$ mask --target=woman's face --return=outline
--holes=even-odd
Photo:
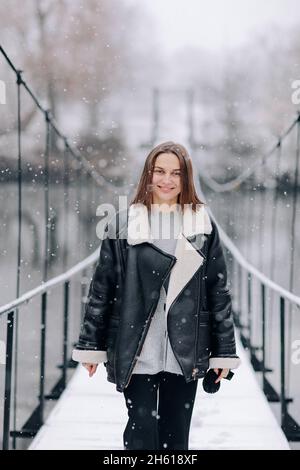
[[[177,203],[178,197],[181,191],[181,173],[179,159],[172,153],[162,153],[157,158],[155,162],[152,181],[153,201],[154,204],[158,204],[167,203],[171,205]]]

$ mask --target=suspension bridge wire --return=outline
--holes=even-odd
[[[293,205],[291,234],[290,263],[289,288],[290,292],[294,291],[295,251],[296,219],[296,212],[298,189],[298,183],[300,143],[300,112],[297,117],[289,127],[278,139],[276,145],[272,147],[270,151],[256,162],[251,168],[249,168],[234,180],[223,184],[220,184],[201,171],[200,177],[209,188],[215,192],[220,192],[231,191],[239,186],[241,182],[249,178],[254,172],[259,165],[263,166],[264,172],[266,172],[266,164],[277,148],[276,157],[276,162],[275,179],[279,176],[280,170],[281,152],[282,142],[292,131],[296,127],[297,134],[295,179],[293,190]],[[276,249],[276,227],[278,204],[277,205],[279,192],[276,183],[273,191],[271,203],[271,253]],[[288,340],[288,344],[291,344],[292,327],[293,323],[294,306],[290,302],[289,306],[288,329],[287,327]],[[270,272],[271,279],[274,279],[276,266],[275,265],[275,256],[271,255]],[[274,302],[274,293],[272,289],[271,297],[270,320],[270,331],[272,331],[273,317],[272,313]],[[246,207],[247,219],[252,224],[252,213],[249,198],[247,198],[247,205]],[[288,359],[287,364],[287,384],[290,389],[290,362]],[[263,199],[263,209],[260,214],[265,215],[266,203],[266,193]],[[247,242],[246,247],[247,253],[249,245],[247,233],[246,235]],[[260,271],[263,264],[262,257],[260,257]],[[270,357],[272,357],[272,347],[270,347]],[[272,337],[270,342],[272,346]]]
[[[109,185],[113,188],[116,186],[108,179],[104,175],[100,175],[94,168],[92,164],[76,149],[71,145],[69,140],[65,134],[61,132],[56,122],[54,117],[49,109],[44,108],[29,86],[27,84],[21,75],[22,71],[17,69],[14,65],[10,59],[2,46],[0,44],[0,52],[4,57],[9,65],[16,74],[18,78],[19,82],[19,86],[23,86],[34,102],[40,111],[44,114],[46,119],[48,119],[51,126],[59,138],[63,140],[65,144],[74,158],[82,162],[83,166],[87,170],[100,186]]]
[[[63,159],[64,163],[63,176],[63,193],[64,197],[63,214],[63,225],[64,241],[69,240],[69,222],[70,190],[69,185],[70,178],[68,177],[69,157],[69,149],[65,145],[64,150]],[[68,257],[68,244],[64,245],[63,249],[62,264],[62,268],[64,272],[67,269]]]
[[[45,228],[45,247],[44,245],[45,254],[43,266],[43,282],[46,282],[48,275],[48,269],[50,257],[49,248],[49,239],[50,231],[51,227],[49,205],[49,200],[50,196],[49,193],[50,189],[49,182],[49,157],[51,145],[51,130],[50,121],[47,113],[45,118],[46,122],[46,142],[44,156],[44,200],[45,216],[44,220]]]
[[[59,129],[50,110],[43,107],[31,89],[24,80],[22,76],[23,71],[16,68],[0,44],[0,52],[16,75],[17,91],[17,130],[18,178],[18,236],[16,290],[16,298],[20,299],[20,291],[22,255],[22,171],[22,147],[21,138],[22,134],[21,107],[21,90],[25,90],[29,95],[38,109],[43,113],[46,123],[46,147],[44,156],[45,160],[44,183],[45,225],[46,225],[45,240],[45,255],[43,267],[43,282],[47,282],[48,274],[49,250],[49,232],[50,228],[49,211],[49,163],[50,141],[51,132],[55,132],[58,137],[64,142],[64,149],[70,153],[80,164],[99,186],[110,186],[115,188],[114,184],[102,175],[99,174],[89,162],[77,149],[73,148],[68,139]],[[17,404],[18,382],[18,364],[19,308],[19,303],[16,307],[12,314],[11,325],[14,337],[14,370],[13,374],[14,382],[14,388],[12,396],[12,416],[13,428],[16,429],[17,425]],[[41,323],[43,330],[43,334],[45,337],[46,317],[42,312]],[[44,387],[44,373],[41,371],[40,391],[44,396],[44,390],[41,386]],[[16,449],[16,435],[13,435],[12,448]],[[45,356],[45,347],[41,347],[41,355]]]
[[[294,289],[295,267],[295,245],[296,235],[297,213],[298,184],[299,165],[300,153],[300,120],[297,127],[296,140],[296,161],[294,182],[293,189],[292,213],[291,230],[291,234],[290,261],[289,284],[289,289],[292,293]],[[293,319],[294,309],[292,304],[290,302],[288,312],[289,310],[288,321],[288,344],[291,344],[291,339]],[[291,361],[289,359],[287,362],[287,376],[288,388],[290,385],[290,365]]]
[[[250,197],[247,198],[247,218],[248,224],[245,224],[247,236],[247,241],[246,246],[248,251],[249,249],[249,254],[248,258],[254,259],[253,254],[253,243],[255,232],[254,219],[255,219],[254,215],[255,205],[255,189],[251,181],[251,179],[248,183],[250,191]]]
[[[17,263],[16,290],[16,297],[19,297],[20,293],[21,269],[21,251],[22,229],[22,158],[21,135],[21,88],[22,76],[21,78],[22,70],[15,70],[17,77],[16,84],[17,82],[17,121],[18,137],[17,141],[18,153],[18,234]],[[18,365],[18,348],[19,312],[16,308],[14,316],[16,317],[11,321],[15,324],[14,361],[14,380],[15,386],[13,396],[13,417],[14,429],[16,429],[16,408],[17,394],[18,372],[17,363]],[[16,444],[16,439],[14,436],[13,441],[13,447],[15,450]]]
[[[205,170],[201,170],[201,176],[207,186],[211,189],[216,192],[224,192],[233,190],[239,186],[253,174],[256,169],[271,157],[280,143],[292,130],[297,124],[300,120],[300,112],[298,112],[298,116],[287,129],[280,137],[276,144],[267,152],[256,160],[252,165],[242,172],[239,176],[232,180],[224,183],[219,183],[216,181],[205,172]]]
[[[259,229],[260,227],[259,234],[258,248],[259,256],[259,270],[265,273],[264,268],[264,259],[265,257],[263,256],[264,252],[264,233],[265,233],[263,229],[265,227],[266,209],[267,198],[266,197],[267,193],[266,189],[263,184],[263,190],[261,196],[261,205],[260,203],[261,209],[259,215]],[[266,161],[264,161],[261,168],[262,172],[262,181],[264,182],[266,179],[267,168],[266,167]]]
[[[251,195],[249,203],[250,201],[250,214],[249,221],[251,225],[249,245],[252,260],[253,259],[255,259],[255,255],[257,258],[257,244],[255,244],[256,238],[256,227],[257,211],[260,207],[258,203],[257,204],[258,194],[258,185],[251,181],[251,178],[250,181],[250,187]],[[258,167],[254,173],[254,177],[256,172],[259,173],[260,168],[262,167]]]
[[[208,188],[217,193],[231,191],[239,189],[241,183],[246,181],[256,170],[262,167],[266,175],[266,165],[268,160],[273,156],[277,148],[280,153],[282,140],[286,138],[300,121],[300,114],[299,111],[297,117],[287,129],[278,139],[275,145],[266,154],[261,157],[249,168],[245,171],[241,173],[238,177],[231,181],[221,184],[215,181],[202,170],[201,171],[200,177]],[[250,223],[245,225],[244,229],[245,231],[244,237],[246,241],[245,248],[245,255],[248,260],[249,256],[253,259],[252,254],[254,254],[254,244],[255,226],[254,217],[256,194],[256,188],[249,187],[253,190],[250,196],[246,201],[246,206],[245,210],[246,214],[246,219]],[[267,205],[266,201],[267,197],[267,193],[264,189],[263,200],[263,206],[260,212],[262,218],[266,218],[266,213]],[[261,271],[264,261],[264,256],[259,256],[260,269]],[[275,238],[275,230],[272,230],[271,236]],[[277,203],[276,208],[272,213],[277,211]],[[271,257],[274,263],[274,256]],[[270,245],[274,247],[274,242]],[[197,151],[197,147],[193,150]],[[278,193],[276,191],[276,199]]]
[[[257,264],[262,272],[261,263],[263,258],[262,254],[263,250],[261,237],[263,232],[260,228],[263,226],[265,218],[265,208],[266,202],[265,191],[260,191],[261,185],[261,181],[264,181],[266,169],[266,161],[264,160],[261,166],[256,169],[253,175],[256,181],[259,181],[255,184],[251,179],[248,183],[250,187],[250,197],[247,198],[249,209],[248,215],[246,219],[247,221],[246,228],[248,235],[248,240],[246,246],[249,247],[250,257],[247,257]],[[257,317],[257,308],[259,304],[259,296],[256,295],[257,284],[254,281],[251,293],[251,301],[253,316],[255,320]],[[253,322],[252,334],[256,325],[254,321]],[[250,339],[253,344],[253,340],[250,337]]]
[[[275,254],[277,247],[276,243],[277,239],[277,234],[276,229],[277,225],[278,205],[279,194],[278,185],[278,181],[281,171],[282,150],[281,139],[278,140],[279,144],[277,148],[275,164],[275,179],[276,183],[274,188],[273,195],[271,210],[271,231],[270,250],[271,254],[270,267],[270,277],[275,280],[276,274],[276,256],[272,256],[272,254]],[[270,294],[270,304],[269,311],[273,313],[274,307],[275,294],[273,289]],[[273,316],[271,313],[269,320],[269,325],[270,331],[273,331]],[[272,337],[270,343],[269,352],[270,358],[272,357],[273,345]]]

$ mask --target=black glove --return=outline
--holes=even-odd
[[[221,373],[223,369],[218,369],[218,374],[215,373],[214,369],[209,369],[206,373],[203,379],[202,385],[205,392],[210,393],[215,393],[219,390],[221,383],[221,381],[217,383],[214,382]],[[234,374],[230,369],[226,377],[224,377],[225,379],[230,380],[231,380]]]

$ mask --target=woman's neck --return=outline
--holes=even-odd
[[[170,205],[166,203],[152,203],[151,206],[151,211],[156,212],[162,212],[166,213],[175,212],[180,212],[181,210],[180,205],[175,203]]]

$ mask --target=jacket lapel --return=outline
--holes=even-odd
[[[181,291],[190,280],[203,262],[203,257],[191,244],[184,236],[182,238],[178,238],[175,251],[175,256],[177,260],[170,274],[169,284],[167,293],[166,306],[166,313],[168,312],[171,305]]]
[[[190,205],[186,205],[183,213],[182,224],[182,228],[178,238],[174,255],[177,260],[171,271],[166,302],[166,315],[171,305],[184,287],[191,279],[202,264],[204,259],[199,251],[205,239],[205,234],[211,233],[212,227],[209,216],[204,206],[200,206],[197,212],[192,211]],[[146,205],[141,204],[132,204],[129,208],[127,241],[129,245],[135,245],[146,242],[152,244],[151,230],[148,217],[148,211]]]

